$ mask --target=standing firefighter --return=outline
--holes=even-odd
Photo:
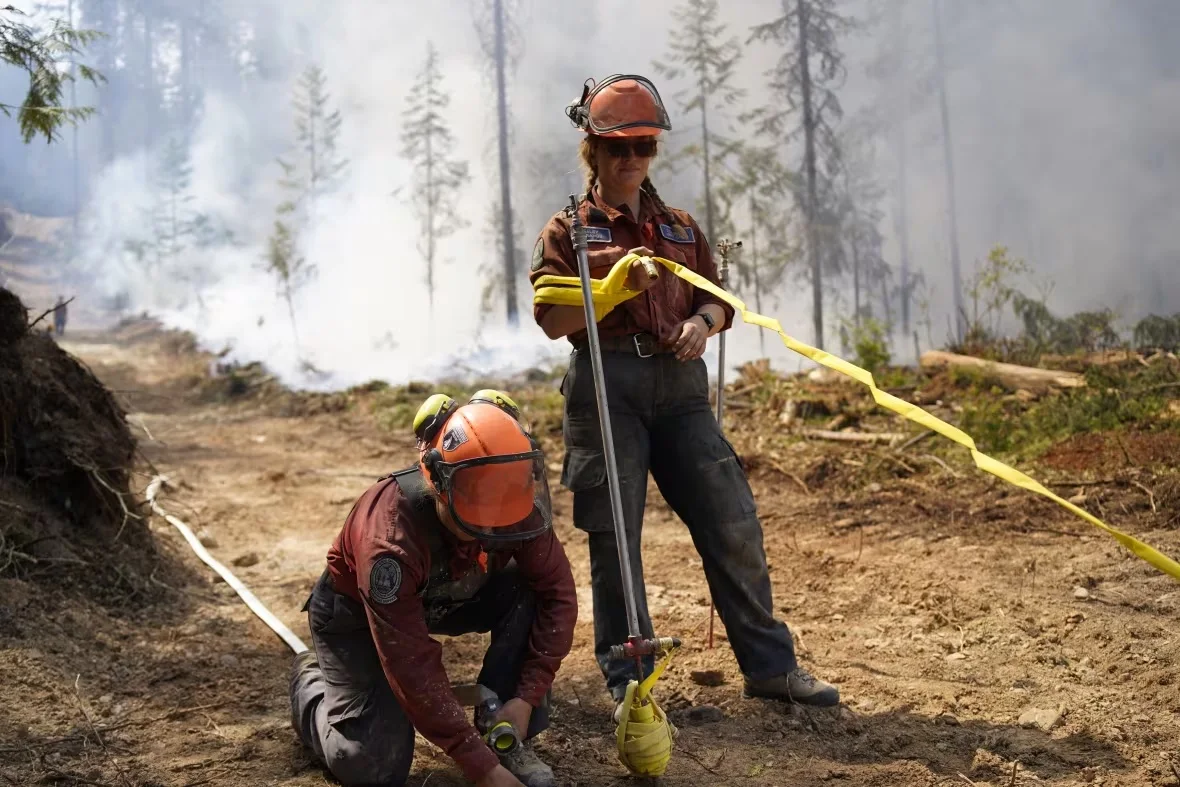
[[[295,657],[291,682],[292,723],[304,743],[344,785],[403,785],[411,766],[416,730],[457,762],[467,779],[480,787],[547,787],[555,784],[552,770],[538,758],[528,740],[548,726],[549,691],[560,663],[570,650],[577,611],[575,587],[567,557],[551,528],[550,500],[543,454],[518,420],[516,405],[500,392],[484,391],[462,407],[440,394],[427,399],[415,420],[421,462],[376,483],[356,503],[329,552],[327,566],[306,604],[314,648]],[[478,681],[482,692],[496,695],[490,713],[477,711],[474,726],[451,688],[434,634],[455,636],[471,632],[492,633]],[[485,732],[499,730],[505,721],[524,740],[509,753],[495,753]]]
[[[838,704],[838,689],[811,676],[798,665],[789,628],[774,617],[771,586],[755,502],[746,476],[709,407],[707,368],[702,358],[708,338],[731,326],[734,312],[720,300],[671,275],[660,277],[637,259],[628,273],[627,287],[643,292],[609,312],[598,324],[611,428],[619,465],[623,511],[643,637],[654,635],[646,606],[640,555],[641,531],[649,470],[666,501],[687,525],[702,561],[707,581],[745,680],[745,694],[822,706]],[[588,80],[581,99],[566,109],[570,119],[586,133],[579,152],[589,180],[577,212],[585,228],[591,277],[601,278],[627,253],[672,259],[717,284],[717,272],[707,240],[689,213],[666,206],[647,177],[661,131],[672,127],[656,89],[645,77],[618,74],[595,85]],[[583,307],[536,304],[533,316],[550,338],[568,337],[574,348],[562,391],[565,398],[563,483],[574,493],[574,524],[589,534],[596,657],[615,702],[621,701],[634,665],[611,657],[610,647],[628,638],[623,591]],[[565,211],[554,216],[543,230],[533,251],[530,278],[535,284],[541,276],[577,276],[577,262],[570,234],[571,216]]]
[[[54,333],[58,336],[64,335],[67,322],[67,302],[63,295],[59,295],[54,307],[53,321],[54,323]]]

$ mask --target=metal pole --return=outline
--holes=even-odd
[[[723,429],[724,395],[725,361],[726,334],[723,330],[719,336],[719,349],[716,415],[719,426]],[[728,239],[723,239],[718,246],[721,258],[721,264],[719,268],[719,284],[724,289],[727,283],[729,263],[728,256],[730,249],[742,247],[742,242],[731,243]]]
[[[726,332],[722,331],[719,336],[719,353],[717,379],[716,410],[716,416],[719,428],[723,433],[724,429],[723,414],[724,414],[725,362]],[[741,248],[741,242],[731,243],[728,239],[724,239],[718,244],[721,260],[718,272],[720,286],[724,289],[727,281],[729,264],[728,253],[731,248]],[[708,648],[712,649],[714,645],[714,611],[715,607],[711,598],[708,635]]]
[[[600,421],[611,502],[614,527],[623,581],[624,595],[630,639],[635,642],[641,639],[628,543],[626,536],[620,486],[603,371],[601,350],[594,307],[586,241],[584,228],[578,215],[578,197],[570,195],[572,221],[571,236],[578,261],[595,390]],[[639,679],[643,677],[640,670]]]

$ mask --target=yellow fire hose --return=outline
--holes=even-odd
[[[677,730],[651,695],[652,688],[669,664],[675,648],[669,648],[650,675],[641,682],[630,680],[623,703],[624,713],[618,724],[616,732],[619,759],[634,775],[642,777],[658,777],[664,774],[670,761],[673,743]]]
[[[1016,486],[1047,498],[1111,536],[1132,553],[1180,582],[1180,563],[1145,543],[1112,527],[1083,509],[1058,496],[1031,477],[979,451],[969,435],[916,406],[877,388],[871,373],[838,357],[805,344],[786,334],[777,320],[747,310],[743,302],[682,265],[663,258],[650,258],[678,277],[726,302],[740,313],[744,322],[766,328],[779,334],[785,346],[811,360],[856,380],[869,388],[877,404],[969,449],[978,468]],[[604,279],[591,281],[595,310],[599,320],[620,304],[640,293],[624,287],[631,263],[638,259],[649,260],[630,253],[618,261]],[[583,304],[579,278],[546,275],[534,282],[534,303],[579,306]]]

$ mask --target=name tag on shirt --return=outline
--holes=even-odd
[[[695,236],[692,228],[679,225],[672,225],[660,224],[659,229],[662,236],[669,241],[682,244],[695,244]]]
[[[585,230],[586,239],[588,243],[610,243],[612,240],[611,228],[587,226]]]

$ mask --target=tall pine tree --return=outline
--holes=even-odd
[[[825,208],[820,199],[835,192],[834,182],[840,169],[840,153],[836,128],[843,114],[836,91],[846,75],[838,38],[852,27],[850,20],[838,13],[836,0],[784,0],[782,17],[754,28],[751,40],[773,41],[784,48],[778,63],[768,73],[772,97],[777,103],[753,113],[759,132],[785,142],[803,141],[803,187],[797,198],[803,213],[807,253],[812,281],[814,340],[816,346],[823,348],[823,264],[826,253],[820,247],[819,225]]]
[[[314,223],[315,203],[318,198],[339,184],[348,164],[338,150],[342,119],[339,110],[332,109],[323,70],[316,64],[305,69],[296,86],[293,98],[295,133],[295,155],[289,159],[280,159],[280,165],[284,172],[283,186],[292,196],[292,202],[301,219],[309,225]]]
[[[676,96],[684,113],[699,112],[700,124],[699,142],[687,146],[673,155],[678,158],[687,158],[698,164],[702,170],[706,237],[712,242],[716,240],[715,215],[716,211],[714,175],[733,148],[730,143],[710,129],[710,110],[734,106],[745,93],[733,85],[734,71],[742,53],[737,37],[726,37],[726,25],[718,21],[719,0],[686,0],[684,5],[674,10],[673,15],[680,21],[665,60],[652,63],[658,73],[671,80],[688,79],[693,87],[678,92]]]
[[[157,264],[164,264],[173,260],[188,247],[194,234],[195,218],[192,208],[193,196],[191,192],[192,166],[187,142],[178,135],[171,135],[161,149],[154,180],[155,202],[152,218],[152,225],[155,241],[155,255]]]
[[[482,47],[489,60],[495,87],[496,104],[499,195],[495,202],[499,212],[497,245],[501,261],[500,274],[494,277],[503,281],[485,281],[484,293],[495,291],[503,294],[507,321],[510,326],[516,326],[519,321],[517,289],[523,275],[516,267],[519,249],[517,241],[518,236],[512,202],[510,151],[510,110],[508,98],[508,73],[519,58],[521,38],[514,21],[519,0],[479,0],[475,20]]]
[[[957,340],[963,341],[966,328],[966,313],[962,299],[962,289],[953,147],[946,84],[946,72],[941,5],[941,0],[931,0],[936,56],[936,75],[939,97],[940,116],[944,153],[948,214],[948,228],[951,256],[953,296],[956,316],[955,320]]]
[[[348,163],[339,152],[339,139],[342,123],[340,112],[331,108],[324,72],[317,65],[310,65],[302,74],[297,84],[292,104],[295,111],[294,132],[294,156],[278,160],[282,173],[279,184],[287,195],[277,208],[272,234],[268,241],[265,266],[275,279],[279,295],[287,305],[297,355],[301,353],[294,301],[295,294],[314,274],[317,267],[301,254],[300,233],[314,226],[317,200],[340,182]]]
[[[442,90],[437,51],[429,42],[425,62],[407,98],[402,138],[404,154],[413,164],[415,176],[411,198],[423,229],[418,248],[426,265],[426,280],[430,307],[433,311],[435,264],[439,240],[446,237],[465,224],[455,205],[459,191],[470,179],[467,164],[453,159],[454,139],[443,115],[450,102],[449,95]]]

